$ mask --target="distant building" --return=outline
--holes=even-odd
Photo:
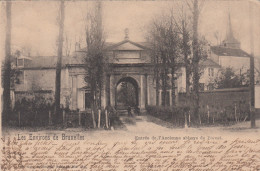
[[[212,60],[211,59],[207,59],[203,61],[202,61],[200,65],[201,69],[202,67],[201,75],[199,83],[200,84],[199,89],[201,91],[209,90],[213,90],[214,88],[215,79],[218,77],[219,71],[221,67],[221,66]]]
[[[210,46],[208,49],[208,59],[202,62],[201,61],[201,66],[203,66],[202,74],[200,80],[200,89],[201,91],[208,90],[213,90],[214,88],[214,83],[215,79],[219,76],[219,73],[220,69],[231,68],[233,69],[236,74],[242,74],[246,73],[249,69],[250,65],[250,55],[244,51],[240,48],[240,43],[234,36],[231,23],[230,15],[229,13],[228,20],[228,27],[226,37],[225,39],[220,45],[216,46]]]
[[[222,67],[225,68],[229,67],[235,69],[233,70],[237,73],[244,73],[249,69],[250,65],[250,55],[244,51],[240,48],[240,42],[235,38],[233,33],[230,15],[229,13],[228,23],[228,27],[226,37],[225,39],[220,45],[216,46],[211,46],[210,50],[211,49],[209,57],[211,59]]]

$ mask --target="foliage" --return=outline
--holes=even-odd
[[[187,113],[188,109],[187,107],[182,107],[164,106],[147,106],[147,113],[153,116],[163,120],[174,124],[175,126],[180,127],[184,127],[185,119],[185,113]]]
[[[231,105],[227,106],[219,107],[215,106],[210,106],[210,107],[200,111],[199,115],[197,119],[198,119],[201,125],[227,125],[232,124],[236,122],[248,120],[250,119],[250,112],[249,108],[250,108],[249,104],[244,101],[238,101]],[[192,108],[188,106],[183,106],[177,107],[169,106],[165,107],[161,106],[148,106],[147,109],[147,113],[155,117],[173,124],[173,126],[182,127],[184,127],[185,121],[185,116],[186,114],[186,119],[187,125],[193,126],[197,126],[197,124],[195,124],[196,118],[194,118],[194,115],[188,115],[191,114],[191,113]],[[190,124],[189,122],[189,118],[191,122]]]
[[[40,95],[34,94],[32,99],[24,98],[18,101],[16,101],[14,110],[13,111],[13,115],[11,120],[16,120],[18,123],[19,114],[20,112],[21,126],[43,126],[48,124],[49,116],[49,112],[50,110],[53,114],[54,106],[53,99],[51,98],[47,99]]]
[[[118,102],[120,102],[125,106],[136,106],[137,104],[136,105],[136,101],[135,86],[134,88],[133,84],[126,82],[122,82],[117,86],[120,86],[118,91],[117,96]]]
[[[245,73],[240,74],[236,74],[234,70],[232,68],[228,67],[229,68],[224,68],[220,71],[220,75],[215,79],[215,87],[219,89],[224,88],[230,88],[245,87],[249,86],[249,82],[250,82],[249,78],[250,75],[249,70]]]
[[[101,93],[104,82],[104,74],[106,66],[106,59],[104,53],[104,43],[105,41],[103,35],[101,16],[100,11],[101,5],[98,1],[97,8],[94,14],[92,13],[88,13],[87,20],[86,31],[86,35],[87,53],[85,59],[85,67],[86,73],[85,80],[87,84],[90,89],[91,101],[93,102],[92,106],[98,105],[99,107],[101,104]]]

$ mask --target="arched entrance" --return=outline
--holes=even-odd
[[[137,81],[131,77],[123,77],[125,78],[121,78],[116,85],[115,98],[115,105],[117,109],[127,109],[128,106],[135,107],[135,106],[139,106],[139,102],[138,91],[139,93]]]

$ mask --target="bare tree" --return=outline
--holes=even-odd
[[[5,124],[9,117],[8,116],[11,110],[10,88],[11,64],[11,8],[12,4],[11,0],[7,0],[6,3],[6,30],[5,49],[5,59],[4,64],[3,89],[3,103],[2,120],[3,124]]]
[[[157,106],[159,104],[158,100],[159,94],[158,92],[160,87],[162,90],[162,105],[165,106],[167,99],[166,93],[170,86],[171,87],[172,93],[172,101],[175,106],[175,80],[177,79],[176,75],[176,71],[178,70],[180,65],[179,60],[180,56],[179,47],[180,40],[176,29],[174,26],[173,18],[171,14],[166,16],[160,16],[162,17],[152,22],[151,27],[147,37],[147,39],[150,43],[152,47],[151,50],[151,55],[154,63],[154,67],[156,83],[156,98],[157,98],[156,102]],[[170,84],[168,81],[170,78]]]
[[[203,0],[199,4],[198,0],[194,0],[190,1],[186,0],[186,3],[191,13],[192,17],[192,28],[191,33],[192,37],[191,42],[192,40],[192,48],[191,55],[192,53],[191,64],[191,70],[190,74],[192,75],[192,96],[193,106],[194,124],[198,126],[199,120],[199,82],[201,74],[200,62],[207,57],[205,50],[204,51],[205,41],[203,40],[199,40],[198,30],[199,16],[201,10],[203,6],[205,1]]]
[[[191,41],[192,43],[191,36],[191,29],[189,24],[190,22],[190,20],[187,14],[184,9],[184,6],[182,5],[179,12],[176,17],[173,14],[173,20],[174,18],[175,25],[180,35],[181,39],[180,47],[181,53],[183,57],[183,61],[186,73],[186,94],[189,100],[190,95],[191,77],[192,72],[191,69],[192,62],[191,51]],[[171,10],[171,13],[173,13],[173,10]]]
[[[57,121],[60,113],[60,101],[61,83],[61,72],[62,64],[63,46],[63,41],[64,23],[64,17],[65,19],[64,12],[65,8],[64,4],[64,0],[61,0],[60,2],[59,19],[59,30],[58,47],[58,56],[56,68],[56,72],[55,89],[55,117],[56,117],[55,121]]]
[[[202,71],[200,64],[203,60],[207,58],[207,53],[205,50],[206,43],[205,39],[199,37],[198,32],[198,28],[199,14],[203,6],[205,1],[198,2],[198,0],[194,0],[190,1],[186,0],[186,4],[189,10],[185,13],[183,7],[183,3],[177,16],[173,17],[176,26],[180,34],[182,41],[180,47],[182,52],[183,60],[186,72],[186,94],[188,99],[191,99],[193,110],[195,122],[195,126],[198,122],[199,104],[199,82]],[[190,13],[191,17],[187,16],[188,13]],[[189,90],[192,85],[192,92]],[[191,26],[188,24],[191,23]],[[191,19],[191,21],[188,20]]]

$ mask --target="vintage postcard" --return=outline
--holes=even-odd
[[[241,171],[260,171],[260,19],[260,2],[256,0],[214,0],[131,1],[105,1],[61,0],[51,1],[41,0],[33,1],[5,0],[0,2],[1,6],[0,36],[1,82],[1,170],[49,170],[124,171],[203,171]]]

